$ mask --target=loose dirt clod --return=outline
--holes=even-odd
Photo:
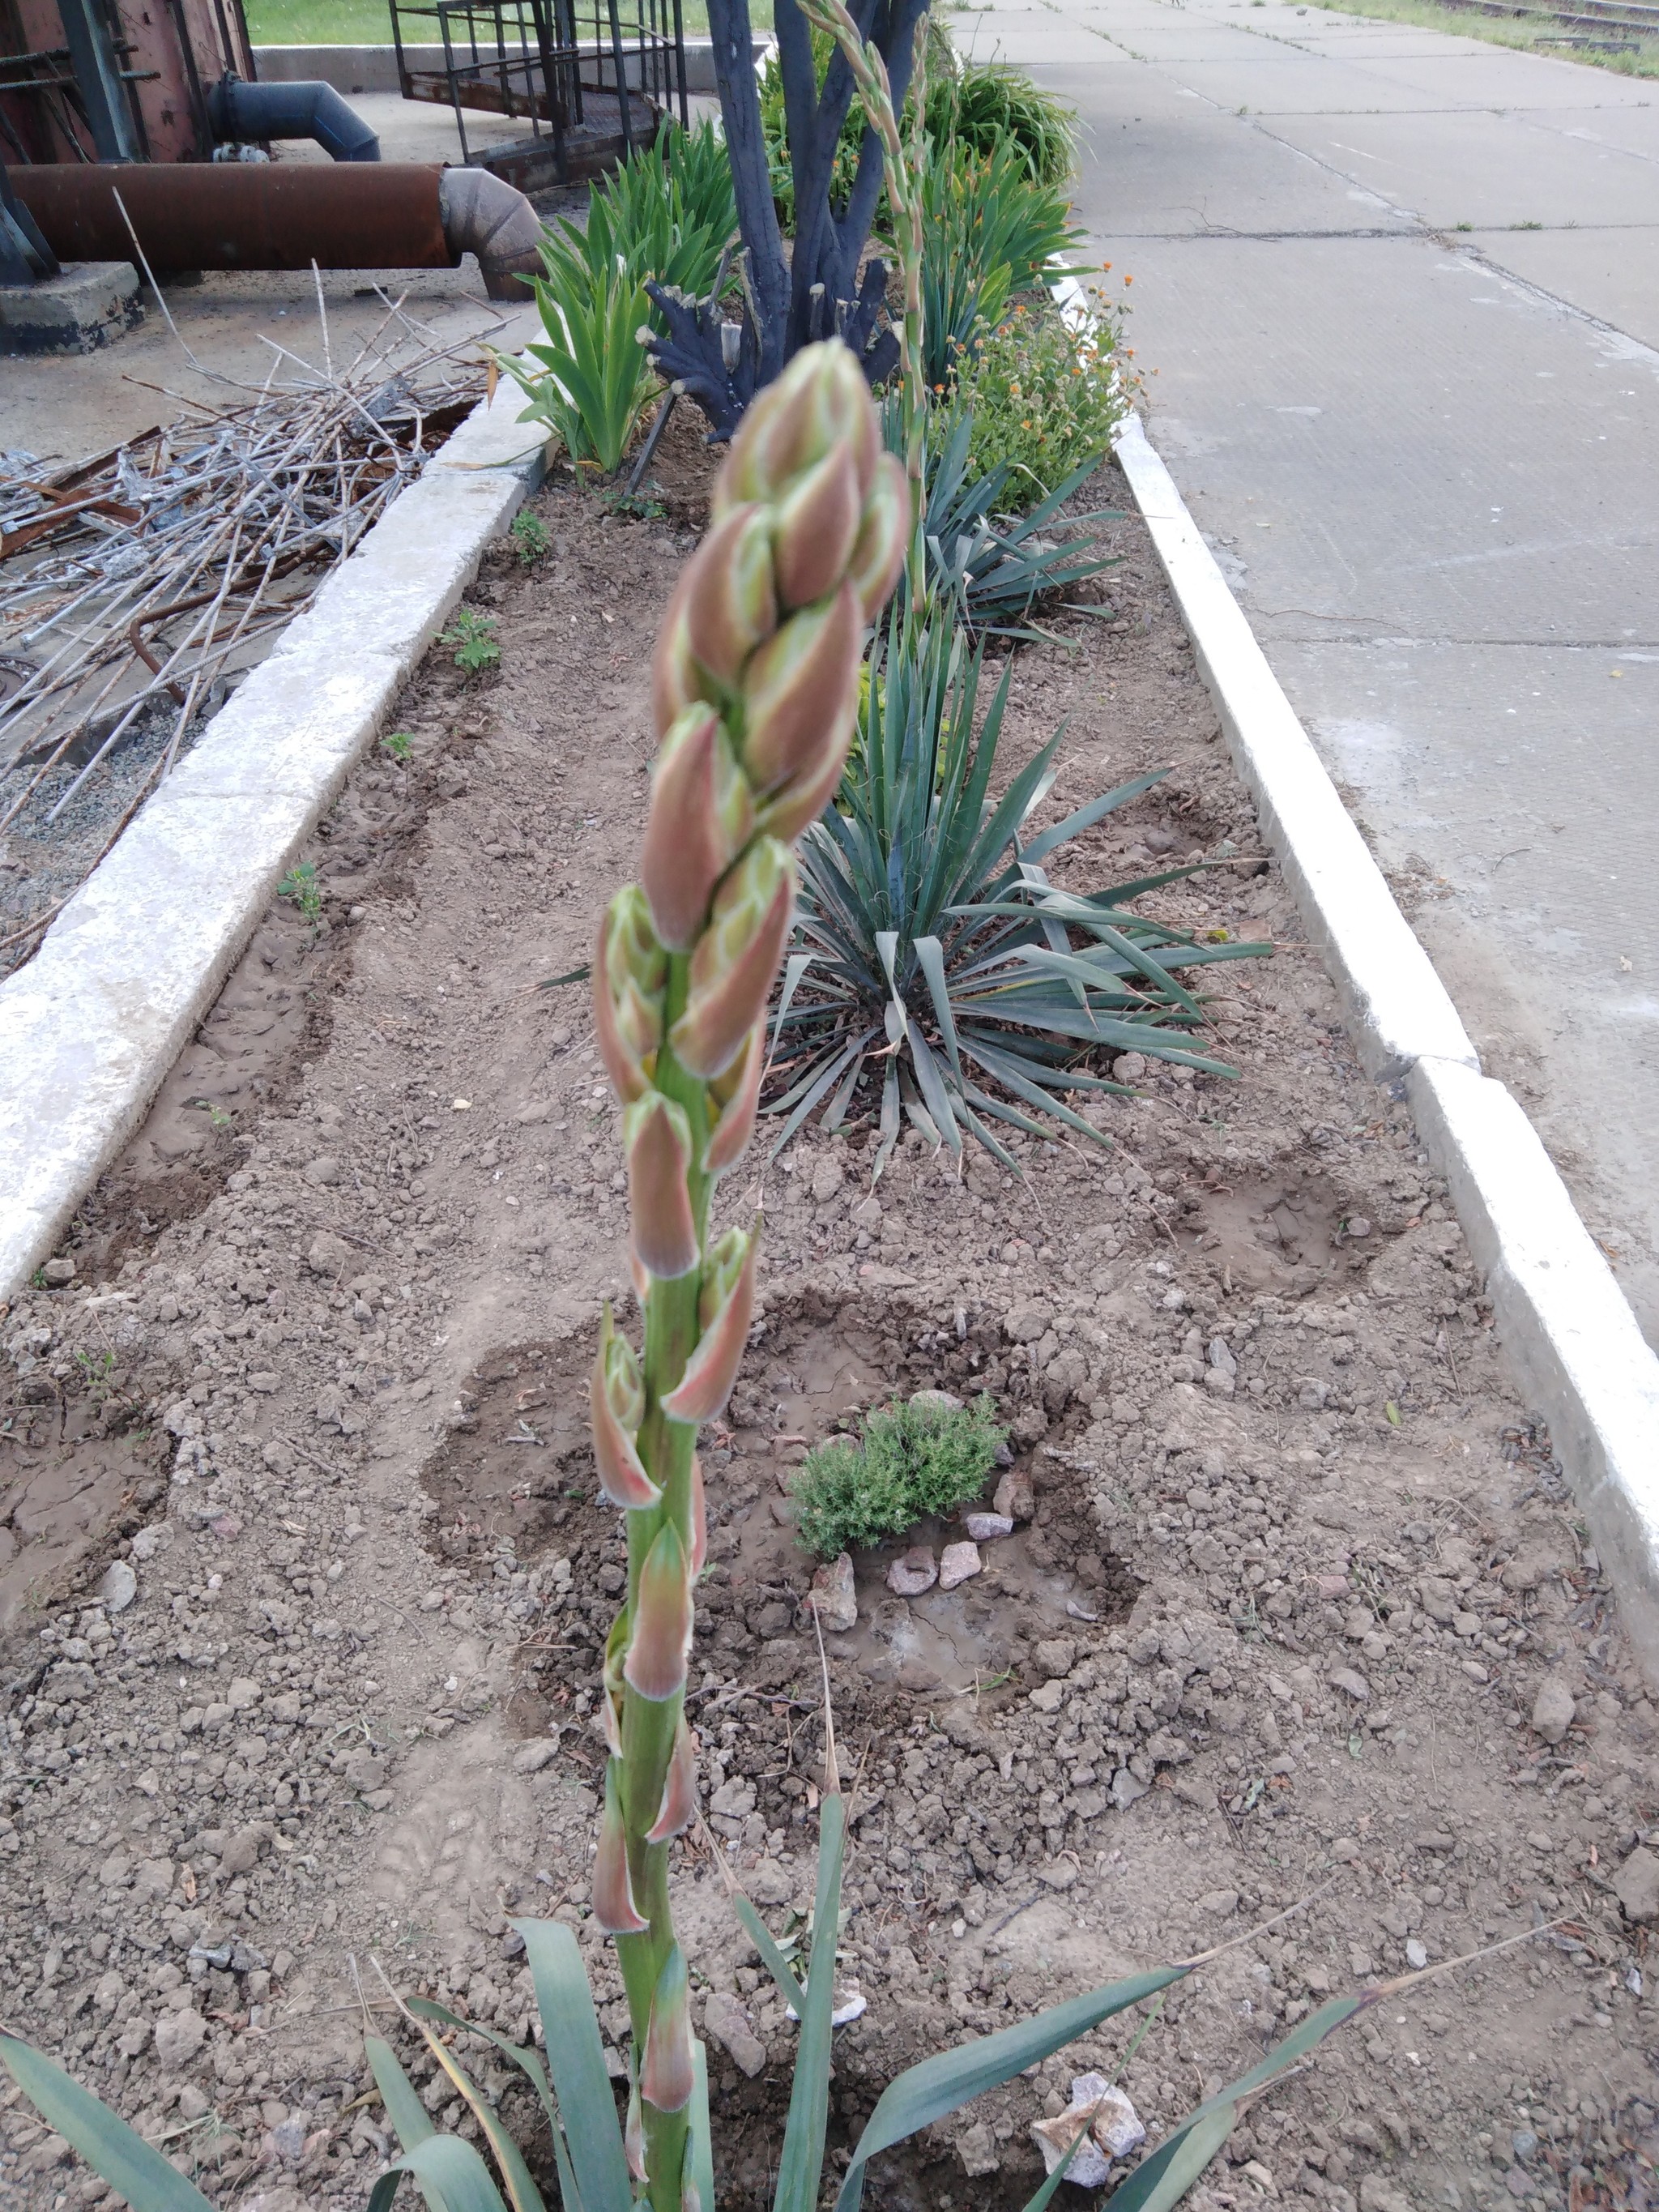
[[[1054,817],[1137,768],[1174,763],[1158,790],[1079,842],[1076,881],[1154,851],[1236,861],[1166,894],[1171,916],[1280,944],[1213,1008],[1240,1083],[1119,1066],[1138,1095],[1089,1109],[1113,1148],[1024,1145],[1018,1174],[902,1144],[867,1214],[872,1139],[809,1133],[768,1170],[765,1133],[721,1191],[727,1219],[765,1208],[764,1292],[738,1390],[703,1443],[712,1530],[691,1680],[707,1827],[679,1855],[678,1913],[710,2045],[724,2212],[769,2204],[793,2034],[707,1856],[721,1851],[786,1942],[808,1909],[823,1745],[817,1646],[788,1483],[810,1445],[921,1389],[992,1397],[1010,1446],[976,1507],[1009,1521],[957,1589],[921,1571],[975,1537],[945,1520],[850,1560],[856,1623],[825,1635],[851,1820],[842,1974],[865,2007],[838,2034],[830,2143],[843,2147],[899,2067],[1130,1968],[1195,1954],[1300,1905],[1180,1984],[1133,2054],[1120,2021],[879,2164],[870,2195],[887,2212],[1023,2205],[1042,2172],[1031,2126],[1066,2112],[1077,2076],[1116,2079],[1150,2140],[1328,1996],[1551,1923],[1543,1939],[1399,1992],[1247,2117],[1206,2202],[1395,2207],[1633,2203],[1659,2056],[1651,1959],[1659,1721],[1553,1458],[1507,1376],[1470,1255],[1402,1109],[1364,1081],[1224,757],[1139,524],[1122,522],[1110,623],[1062,618],[1077,647],[1018,663],[1011,757],[1070,716]],[[593,1686],[624,1570],[622,1530],[595,1494],[583,1389],[602,1297],[630,1316],[618,1126],[576,983],[599,899],[630,866],[646,789],[649,640],[687,538],[553,488],[537,504],[553,545],[531,574],[505,546],[471,595],[498,623],[501,676],[477,687],[434,658],[398,708],[410,758],[364,761],[313,849],[322,916],[274,909],[133,1146],[82,1212],[64,1287],[31,1289],[5,1316],[1,1446],[0,1970],[8,2016],[191,2168],[213,2201],[361,2209],[388,2143],[364,2070],[354,1960],[522,2039],[534,2009],[512,1914],[559,1912],[579,1927],[611,2041],[627,2033],[620,1979],[584,1912],[600,1762]],[[96,2202],[23,2102],[0,2103],[0,2197],[9,2209]],[[543,2162],[535,2116],[503,2070],[501,2112]],[[434,2115],[459,2121],[447,2080],[403,2045]]]

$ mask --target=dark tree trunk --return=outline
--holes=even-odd
[[[883,185],[882,150],[874,129],[866,126],[853,191],[839,217],[830,203],[836,149],[854,90],[852,71],[837,47],[821,88],[817,82],[809,25],[793,0],[775,0],[797,225],[793,259],[786,261],[772,197],[752,57],[748,0],[708,0],[714,63],[744,249],[746,310],[741,326],[723,325],[716,298],[699,302],[649,286],[671,328],[651,349],[653,365],[666,380],[681,384],[708,418],[713,440],[729,438],[756,391],[775,377],[796,350],[816,339],[838,335],[854,350],[872,385],[889,374],[898,356],[892,330],[878,330],[888,272],[878,259],[858,275]],[[848,0],[864,36],[873,39],[888,68],[895,108],[902,110],[909,83],[914,34],[928,0]]]

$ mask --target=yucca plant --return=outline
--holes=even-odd
[[[738,1374],[751,1318],[757,1231],[708,1236],[712,1184],[741,1155],[755,1123],[770,991],[796,894],[793,844],[840,780],[856,709],[860,635],[889,591],[904,550],[908,506],[902,469],[880,450],[874,414],[853,355],[835,342],[803,351],[749,412],[715,489],[714,528],[680,580],[658,643],[653,701],[660,741],[638,883],[617,893],[605,914],[592,968],[597,1042],[624,1108],[635,1278],[645,1317],[641,1356],[604,1314],[591,1389],[593,1449],[602,1490],[627,1520],[627,1591],[605,1650],[600,1711],[608,1749],[592,1892],[593,1918],[616,1941],[631,2023],[626,2105],[619,2111],[574,1932],[563,1923],[519,1921],[541,2016],[538,2051],[425,2000],[406,2007],[434,2059],[466,2101],[491,2160],[463,2136],[438,2133],[388,2041],[369,2034],[366,2053],[400,2151],[371,2191],[368,2212],[387,2212],[406,2175],[439,2212],[546,2212],[537,2180],[463,2061],[468,2038],[524,2072],[546,2114],[562,2212],[714,2212],[719,2198],[704,2051],[692,2027],[688,1970],[670,1911],[670,1849],[696,1814],[696,1757],[683,1706],[706,1530],[696,1431],[722,1409]],[[802,1981],[746,1899],[735,1909],[800,2026],[788,2116],[779,2160],[774,2212],[817,2212],[824,2184],[836,1948],[846,1820],[826,1699],[824,1778],[811,1958]],[[858,2212],[871,2160],[1194,1971],[1194,1960],[1141,1972],[922,2062],[887,2087],[852,2152],[835,2201],[839,2212]],[[42,2115],[140,2212],[207,2212],[206,2198],[64,2070],[16,2037],[0,2035],[0,2057]],[[1386,1988],[1326,2005],[1250,2073],[1188,2117],[1115,2192],[1119,2212],[1168,2212],[1223,2144],[1252,2096]],[[915,828],[948,835],[977,816],[987,789],[975,751],[963,813],[947,744],[947,811],[912,811]],[[1042,772],[1024,775],[968,842],[994,854],[1036,798]],[[946,658],[943,690],[965,732],[974,702]],[[952,863],[945,873],[997,894],[1014,887]],[[1062,2160],[1026,2208],[1042,2212],[1065,2177]],[[1082,2113],[1066,2159],[1086,2140]]]
[[[858,1107],[861,1086],[879,1087],[878,1174],[908,1119],[932,1142],[959,1152],[964,1130],[1012,1166],[991,1121],[1045,1135],[1031,1112],[1040,1109],[1092,1139],[1106,1139],[1065,1101],[1067,1092],[1121,1091],[1089,1063],[1132,1049],[1222,1077],[1235,1072],[1194,1047],[1204,1009],[1177,973],[1214,962],[1264,956],[1268,945],[1204,942],[1133,910],[1138,896],[1195,871],[1181,867],[1082,895],[1054,888],[1042,865],[1072,838],[1158,784],[1166,769],[1137,776],[1038,833],[1028,825],[1053,783],[1060,731],[990,799],[1012,663],[1007,664],[980,721],[982,651],[971,651],[945,609],[915,617],[895,611],[869,683],[860,735],[837,802],[803,841],[798,932],[774,1026],[775,1111],[787,1116],[775,1152],[822,1103],[826,1127],[839,1127]]]
[[[928,592],[952,605],[957,619],[976,635],[1033,641],[1043,634],[1030,626],[1039,608],[1070,590],[1115,565],[1115,556],[1097,555],[1085,532],[1095,524],[1121,518],[1116,509],[1099,509],[1065,518],[1066,537],[1052,535],[1060,511],[1105,459],[1104,450],[1088,458],[1034,506],[1026,506],[1025,487],[1010,462],[978,472],[971,465],[974,421],[971,406],[961,404],[930,413],[924,458],[925,509],[923,525]],[[907,431],[891,399],[884,411],[884,436],[890,450],[902,451]],[[908,575],[901,574],[899,592],[908,598]]]

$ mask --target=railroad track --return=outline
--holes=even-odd
[[[1645,0],[1579,0],[1579,5],[1569,8],[1552,8],[1533,4],[1517,4],[1517,0],[1439,0],[1439,3],[1457,12],[1478,13],[1489,17],[1521,21],[1531,24],[1558,24],[1588,44],[1602,43],[1594,34],[1615,32],[1628,37],[1659,39],[1659,5],[1645,5]]]

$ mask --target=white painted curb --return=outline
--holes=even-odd
[[[0,1299],[14,1296],[58,1242],[82,1197],[126,1140],[213,999],[296,855],[473,577],[482,552],[541,479],[545,453],[533,426],[518,423],[519,389],[503,378],[493,402],[479,404],[250,675],[51,927],[34,959],[0,985]]]
[[[1379,1082],[1403,1081],[1420,1135],[1448,1189],[1492,1301],[1501,1337],[1570,1476],[1600,1559],[1620,1595],[1622,1622],[1651,1680],[1659,1686],[1659,1362],[1525,1112],[1502,1084],[1486,1078],[1456,1011],[1343,805],[1139,416],[1129,416],[1116,450],[1187,625],[1240,775],[1251,793],[1310,939],[1318,946],[1346,1003],[1363,1060]],[[1074,279],[1054,287],[1063,312],[1074,322],[1088,311]]]

